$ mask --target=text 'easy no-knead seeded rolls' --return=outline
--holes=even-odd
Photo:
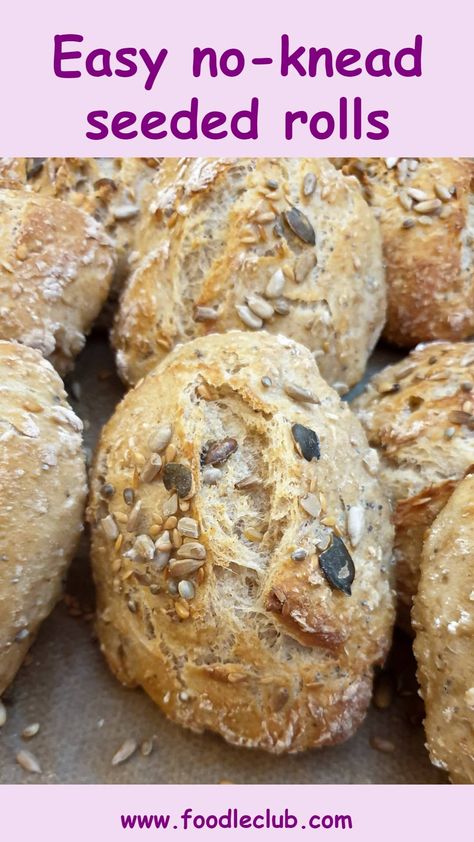
[[[388,567],[392,538],[388,506],[376,480],[378,461],[356,418],[320,376],[310,351],[286,338],[234,331],[202,338],[181,346],[127,395],[103,431],[93,471],[89,516],[93,534],[93,564],[98,593],[98,625],[102,648],[113,671],[124,684],[142,686],[170,718],[194,730],[213,729],[232,743],[277,752],[294,751],[338,742],[350,737],[362,720],[370,699],[373,665],[382,662],[390,644],[394,603]]]
[[[13,679],[43,620],[52,610],[60,595],[63,576],[72,557],[82,528],[83,509],[86,495],[86,475],[81,433],[83,425],[69,407],[61,378],[39,352],[16,343],[0,341],[0,675],[0,695]]]
[[[164,159],[147,196],[149,211],[138,224],[136,239],[137,267],[125,288],[114,333],[118,367],[123,379],[132,385],[157,364],[176,344],[203,335],[235,329],[281,333],[307,346],[314,354],[323,377],[342,394],[359,380],[385,321],[386,296],[379,226],[362,195],[357,179],[341,175],[326,159],[196,159]]]

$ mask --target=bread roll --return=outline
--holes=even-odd
[[[474,462],[474,343],[431,343],[417,348],[404,360],[379,372],[353,406],[366,430],[370,444],[377,449],[381,458],[380,479],[387,495],[393,501],[395,530],[394,550],[401,625],[409,630],[411,602],[418,585],[420,559],[424,533],[446,502],[458,482]]]
[[[141,685],[171,719],[198,732],[210,728],[232,743],[281,753],[345,741],[362,721],[370,699],[373,665],[382,662],[390,644],[393,609],[389,567],[392,533],[387,504],[376,481],[377,460],[352,412],[322,380],[310,352],[293,341],[262,332],[206,336],[180,347],[127,395],[103,431],[93,470],[90,510],[93,565],[98,594],[98,629],[103,650],[112,670],[125,685]]]
[[[387,322],[384,334],[389,341],[404,347],[412,347],[420,342],[435,340],[461,340],[474,335],[474,189],[473,182],[474,166],[471,160],[457,158],[372,158],[350,160],[343,171],[357,173],[365,187],[366,196],[380,220],[386,269],[388,304]]]
[[[37,351],[15,343],[0,341],[0,674],[0,696],[13,679],[42,621],[54,607],[61,590],[61,582],[75,549],[82,526],[82,515],[86,492],[85,466],[81,443],[82,424],[69,407],[61,380],[52,367]]]
[[[0,339],[16,340],[39,350],[52,362],[60,373],[64,374],[72,365],[74,358],[84,345],[85,337],[108,294],[113,268],[111,245],[102,228],[92,217],[62,201],[34,195],[27,190],[3,189],[0,193],[0,216],[2,223],[0,230]]]
[[[470,475],[460,483],[428,532],[423,549],[419,589],[414,606],[413,616],[416,633],[414,648],[418,664],[418,675],[426,708],[425,726],[429,751],[433,763],[448,772],[453,783],[474,783],[474,482],[474,476]]]
[[[237,328],[254,332],[264,326],[271,333],[282,333],[306,345],[315,355],[323,377],[343,393],[360,378],[385,320],[385,291],[379,228],[364,200],[356,180],[343,178],[326,159],[196,159],[164,159],[149,195],[150,214],[144,216],[137,235],[137,249],[143,258],[124,290],[114,335],[119,371],[126,382],[133,384],[156,365],[176,343],[210,333]]]

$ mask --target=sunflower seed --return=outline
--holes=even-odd
[[[306,558],[308,554],[306,550],[303,548],[297,548],[291,555],[291,559],[294,561],[302,561]]]
[[[137,500],[132,509],[128,518],[126,527],[128,532],[134,532],[138,524],[141,511],[142,504],[142,500]]]
[[[140,478],[142,482],[146,483],[150,483],[155,479],[159,472],[161,468],[162,464],[162,459],[158,453],[154,453],[151,457],[145,464],[141,472]]]
[[[311,392],[295,384],[286,382],[288,383],[284,383],[283,388],[286,394],[293,399],[299,402],[316,404],[320,403],[319,399],[314,396]]]
[[[165,530],[160,536],[155,543],[155,547],[158,552],[166,552],[171,550],[172,546],[170,538],[170,534],[168,530]]]
[[[27,750],[20,750],[16,756],[16,760],[19,765],[26,771],[30,773],[36,774],[40,774],[42,770],[39,762],[33,753]]]
[[[342,539],[334,535],[331,544],[328,549],[321,553],[319,559],[319,563],[322,571],[331,586],[342,591],[349,596],[351,595],[351,586],[354,580],[355,574],[355,569],[353,561]]]
[[[255,222],[258,224],[267,224],[274,221],[276,214],[272,211],[265,211],[255,216]]]
[[[206,550],[204,546],[197,541],[190,541],[181,545],[177,551],[177,558],[206,559]]]
[[[0,728],[4,726],[7,720],[7,714],[6,709],[4,705],[0,699]]]
[[[438,183],[435,183],[434,188],[436,195],[440,200],[444,202],[449,201],[452,197],[452,195],[447,187]]]
[[[307,251],[298,258],[295,264],[295,281],[298,283],[302,283],[317,263],[316,255],[314,251]]]
[[[347,526],[351,545],[355,548],[359,543],[363,533],[365,520],[364,511],[362,507],[357,505],[350,508],[347,515]]]
[[[145,559],[152,560],[155,554],[155,545],[152,539],[146,534],[142,534],[137,537],[134,543],[133,549],[138,557]]]
[[[320,456],[320,445],[318,436],[314,431],[296,422],[291,429],[293,438],[297,447],[298,452],[302,455],[305,460],[309,462],[315,459],[319,460]]]
[[[162,452],[170,442],[172,434],[172,426],[167,423],[161,425],[149,436],[148,443],[149,449],[154,452]]]
[[[237,442],[234,438],[228,437],[220,441],[210,442],[205,452],[203,462],[206,464],[214,465],[224,463],[238,448]]]
[[[113,515],[110,514],[101,520],[101,525],[104,533],[109,540],[115,540],[119,534],[119,530],[117,524]]]
[[[261,485],[261,479],[254,475],[248,475],[248,476],[235,483],[234,486],[237,490],[246,490],[255,488]]]
[[[417,202],[420,202],[428,200],[428,195],[425,191],[412,187],[408,187],[406,190],[407,195],[411,198]]]
[[[211,467],[213,466],[209,466],[203,469],[202,476],[202,480],[204,484],[211,485],[215,485],[222,477],[222,472],[217,468]]]
[[[197,306],[194,311],[194,321],[199,322],[214,321],[218,318],[218,314],[217,310],[211,307]]]
[[[236,305],[235,309],[236,309],[238,315],[242,322],[248,327],[254,330],[260,329],[263,325],[263,321],[260,317],[256,315],[250,310],[248,306],[244,305]]]
[[[303,196],[308,197],[313,194],[316,187],[316,177],[314,173],[310,172],[304,176],[303,183]]]
[[[199,559],[185,558],[187,559],[173,560],[171,561],[169,567],[170,575],[175,579],[181,580],[191,575],[201,568],[204,564],[204,560]]]
[[[290,306],[288,302],[285,298],[279,298],[273,300],[273,306],[276,313],[283,316],[289,314],[290,310]]]
[[[283,271],[279,267],[272,275],[268,282],[265,290],[265,294],[267,298],[278,298],[283,292],[286,280]]]
[[[321,511],[321,504],[319,498],[316,494],[311,493],[307,493],[305,496],[299,499],[299,502],[304,511],[310,515],[311,517],[316,518],[320,515]]]
[[[402,190],[399,193],[399,200],[402,206],[406,211],[410,211],[413,205],[413,201],[411,197],[407,193],[406,191]]]
[[[180,498],[185,498],[192,492],[192,474],[190,468],[179,463],[173,462],[169,462],[165,467],[163,471],[163,482],[167,491],[176,490]]]
[[[402,227],[406,229],[408,229],[414,227],[416,223],[416,220],[412,218],[405,218],[402,223]]]
[[[186,517],[182,517],[178,522],[177,527],[178,531],[185,537],[197,538],[199,535],[199,526],[196,520],[192,518]]]
[[[181,580],[178,584],[178,592],[181,597],[186,600],[192,600],[195,596],[195,586],[191,581],[187,580]]]
[[[419,214],[428,214],[432,213],[436,210],[441,207],[442,203],[440,199],[430,199],[432,200],[422,201],[414,205],[414,211]]]
[[[126,761],[136,752],[137,748],[137,742],[133,739],[130,738],[124,741],[124,742],[114,755],[110,764],[114,767],[120,765]]]
[[[178,499],[177,494],[173,494],[169,499],[165,501],[162,507],[162,513],[165,518],[175,514],[178,509]]]
[[[271,304],[256,294],[251,294],[247,296],[247,302],[248,306],[252,312],[263,320],[270,319],[274,314],[274,310]]]
[[[37,735],[40,729],[40,724],[36,722],[25,727],[22,732],[21,735],[23,739],[30,739]]]
[[[153,560],[154,565],[158,571],[163,571],[167,566],[169,561],[171,546],[169,551],[156,551]]]

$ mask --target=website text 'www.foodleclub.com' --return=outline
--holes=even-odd
[[[235,808],[231,808],[219,814],[201,814],[194,812],[191,808],[187,808],[176,818],[168,814],[124,814],[120,816],[121,825],[124,830],[205,830],[218,829],[225,830],[248,829],[252,830],[261,829],[289,830],[293,829],[326,830],[352,830],[353,824],[351,815],[345,814],[312,814],[305,818],[299,818],[286,808],[280,812],[274,812],[268,808],[256,814],[242,813]]]

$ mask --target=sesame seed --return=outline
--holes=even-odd
[[[211,307],[197,306],[194,311],[194,321],[199,322],[213,321],[217,320],[218,316],[217,310]]]
[[[7,712],[5,707],[2,701],[0,699],[0,728],[4,726],[7,720]]]
[[[137,500],[132,509],[130,513],[129,517],[127,521],[127,532],[133,532],[137,527],[141,511],[142,504],[142,500]]]
[[[388,169],[392,169],[396,166],[400,159],[397,157],[388,157],[390,158],[385,158],[385,163]]]
[[[199,526],[196,520],[192,518],[186,517],[182,517],[178,522],[177,527],[178,531],[184,536],[193,538],[197,538],[199,535]]]
[[[188,619],[190,615],[190,611],[186,601],[179,600],[175,602],[175,609],[177,616],[181,619]]]
[[[382,753],[391,753],[395,750],[395,746],[393,742],[389,740],[375,736],[370,739],[370,743],[371,747],[378,751]]]
[[[133,489],[133,488],[128,487],[123,490],[123,498],[125,502],[128,506],[132,506],[134,502],[135,498],[135,493]]]
[[[106,537],[110,540],[115,541],[119,534],[119,530],[117,524],[113,515],[110,514],[101,520],[101,526]]]
[[[294,561],[300,561],[305,560],[308,554],[307,551],[303,548],[297,548],[291,555],[291,559]]]
[[[319,498],[315,494],[311,493],[307,493],[306,495],[299,499],[300,506],[304,509],[304,511],[316,519],[320,515],[321,511],[321,504]]]
[[[317,182],[315,174],[310,172],[304,176],[303,183],[303,196],[307,197],[311,196],[314,192]]]
[[[415,226],[416,222],[413,218],[408,217],[403,220],[402,225],[403,228],[407,229],[411,228]]]
[[[264,376],[261,378],[261,382],[264,387],[268,388],[272,386],[272,381],[270,377],[268,376]]]
[[[142,756],[146,757],[150,756],[153,750],[153,740],[146,740],[144,741],[143,741],[140,747],[140,752]]]

